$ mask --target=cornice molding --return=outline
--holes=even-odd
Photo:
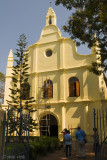
[[[46,73],[59,72],[64,72],[72,70],[70,71],[75,70],[81,69],[79,70],[84,69],[88,70],[88,65],[85,66],[82,66],[70,68],[61,68],[53,70],[46,71],[34,72],[29,73],[30,76],[30,74],[33,75],[37,75]]]

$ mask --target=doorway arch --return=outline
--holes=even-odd
[[[44,116],[40,119],[40,135],[42,136],[44,136],[49,137],[47,136],[52,137],[58,137],[58,123],[56,117],[51,114],[48,114]]]

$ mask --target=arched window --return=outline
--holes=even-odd
[[[76,97],[80,96],[80,89],[79,82],[78,78],[74,77],[71,77],[69,80],[69,97]]]
[[[24,83],[21,85],[22,93],[22,98],[23,100],[27,100],[29,98],[30,94],[30,87],[29,83]]]
[[[53,98],[53,84],[51,80],[47,80],[44,82],[43,91],[43,98]]]

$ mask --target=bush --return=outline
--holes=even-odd
[[[43,138],[36,139],[36,141],[35,142],[31,142],[30,145],[30,159],[32,160],[36,160],[38,157],[46,155],[48,152],[52,152],[59,147],[59,139],[58,138],[50,137],[41,137]]]

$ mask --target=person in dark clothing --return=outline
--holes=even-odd
[[[93,128],[94,133],[93,136],[93,150],[94,152],[98,152],[99,148],[99,137],[98,133],[97,128]]]

